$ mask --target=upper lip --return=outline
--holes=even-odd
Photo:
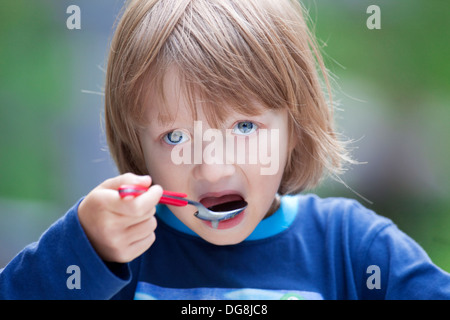
[[[210,197],[220,197],[226,195],[230,195],[235,194],[240,196],[243,198],[244,198],[241,192],[236,190],[233,190],[229,189],[231,190],[226,190],[215,192],[208,192],[204,194],[202,194],[199,198],[199,202],[204,199]]]

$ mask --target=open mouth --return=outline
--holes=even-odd
[[[237,194],[228,194],[218,197],[206,197],[200,200],[200,204],[201,203],[207,208],[212,211],[219,212],[229,211],[231,210],[238,209],[243,207],[247,204],[243,198],[243,197]]]
[[[245,201],[243,197],[238,194],[228,194],[217,197],[209,196],[204,198],[199,201],[210,210],[216,212],[224,212],[242,208],[247,206],[247,202]],[[202,221],[207,225],[215,229],[226,229],[231,228],[237,225],[242,221],[244,215],[245,209],[233,215],[228,218],[218,221]]]

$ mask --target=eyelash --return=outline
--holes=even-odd
[[[257,130],[259,129],[259,125],[252,121],[239,121],[233,125],[232,133],[238,135],[243,136],[247,136],[253,133]],[[167,144],[171,146],[174,146],[185,142],[189,140],[190,139],[188,135],[188,134],[181,130],[174,130],[164,135],[162,139]],[[241,133],[240,133],[236,131],[240,129],[237,127],[241,124],[245,124],[246,123],[250,123],[252,126],[249,132]],[[182,135],[180,140],[176,142],[171,141],[172,135],[177,132],[180,132]]]

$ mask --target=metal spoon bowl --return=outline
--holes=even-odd
[[[232,218],[243,211],[248,205],[246,201],[242,200],[238,200],[217,205],[207,208],[200,204],[202,206],[195,206],[199,209],[195,214],[199,219],[208,220],[213,221],[211,220],[220,221],[226,220]]]
[[[242,200],[234,201],[216,205],[207,208],[199,202],[183,198],[190,204],[194,206],[199,210],[194,214],[197,218],[204,220],[214,222],[218,222],[230,219],[243,211],[248,205],[247,201]],[[172,198],[177,198],[179,197],[166,196]],[[213,223],[213,227],[218,225]]]

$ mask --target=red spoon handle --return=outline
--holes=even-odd
[[[187,195],[183,193],[179,193],[170,191],[163,190],[163,195],[158,203],[179,206],[184,206],[188,204],[188,200],[173,198],[174,197],[185,198]],[[123,198],[127,196],[131,196],[136,197],[147,191],[149,187],[145,187],[137,185],[121,185],[118,190],[120,197]]]

